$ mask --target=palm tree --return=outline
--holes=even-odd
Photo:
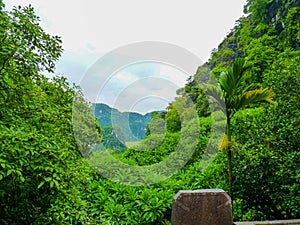
[[[244,109],[248,106],[254,103],[267,102],[272,104],[276,103],[273,100],[274,92],[267,88],[259,88],[253,89],[254,85],[247,85],[245,81],[246,81],[247,76],[245,72],[250,68],[245,62],[244,58],[237,58],[233,63],[231,67],[225,72],[220,75],[219,83],[221,90],[222,97],[225,103],[224,111],[226,114],[226,128],[225,137],[222,142],[221,146],[219,146],[221,150],[224,150],[227,156],[228,163],[227,167],[228,171],[228,185],[229,195],[233,198],[232,184],[233,178],[232,169],[232,165],[233,143],[231,129],[231,120],[237,111]]]

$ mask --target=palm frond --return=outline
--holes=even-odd
[[[246,73],[245,73],[250,67],[246,64],[244,59],[242,58],[237,58],[233,63],[232,67],[225,72],[222,73],[219,80],[220,85],[224,93],[224,95],[229,96],[238,94],[238,92],[243,92],[240,88],[245,81],[247,77]]]
[[[230,78],[229,72],[227,71],[222,73],[221,73],[219,81],[219,83],[224,94],[225,95],[230,95],[231,93],[232,88],[233,84],[232,80]]]
[[[273,99],[275,95],[275,93],[271,90],[267,88],[263,89],[262,88],[258,89],[247,91],[238,96],[236,107],[237,110],[245,108],[247,106],[252,103],[265,102],[267,102],[271,104],[274,104],[275,102]]]
[[[217,109],[221,109],[225,114],[226,112],[226,108],[225,99],[223,95],[223,93],[219,85],[210,84],[206,84],[208,85],[205,85],[204,92],[210,103],[210,107],[212,107],[216,110]]]
[[[241,78],[250,67],[248,64],[247,65],[244,58],[239,58],[237,59],[233,62],[233,64],[231,68],[232,73],[235,75],[237,81],[239,81]]]

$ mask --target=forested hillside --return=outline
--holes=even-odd
[[[73,134],[72,119],[72,103],[76,92],[80,93],[78,88],[71,88],[64,77],[56,77],[49,79],[43,75],[44,71],[54,72],[55,63],[62,53],[61,38],[46,34],[39,25],[39,20],[32,7],[15,8],[10,12],[4,12],[1,3],[0,20],[1,24],[0,31],[0,132],[0,224],[60,224],[67,217],[71,224],[88,214],[82,207],[84,203],[77,194],[81,190],[89,183],[89,179],[96,177],[82,157],[79,151]],[[88,104],[84,103],[83,107],[86,111],[90,110]]]
[[[94,143],[100,143],[102,130],[92,113],[93,106],[84,100],[79,87],[71,87],[63,77],[46,78],[45,71],[54,73],[55,65],[62,53],[61,38],[44,33],[32,7],[17,7],[8,13],[0,0],[0,195],[0,224],[135,224],[139,225],[170,224],[171,208],[174,196],[179,190],[209,188],[221,188],[230,193],[233,200],[234,221],[300,218],[300,141],[299,137],[300,123],[300,0],[248,0],[245,9],[245,16],[239,19],[222,43],[213,51],[210,59],[205,65],[201,65],[183,88],[177,91],[180,95],[164,112],[152,114],[152,119],[147,129],[147,136],[138,145],[118,154],[112,154],[113,158],[132,166],[148,168],[172,157],[183,159],[178,165],[170,160],[158,171],[144,172],[138,179],[128,170],[117,168],[113,172],[114,182],[92,169],[87,162],[114,151],[114,149],[96,152],[84,141],[92,136]],[[226,107],[213,113],[207,97],[208,93],[222,93]],[[227,111],[226,129],[223,138],[213,138],[212,124],[222,127],[224,122],[223,110]],[[209,155],[205,162],[201,161],[207,146],[219,148],[218,152]],[[103,166],[114,166],[115,160],[108,157]],[[71,111],[77,106],[81,109],[74,115]],[[90,126],[96,127],[96,133],[90,134]],[[201,85],[204,76],[209,85]],[[76,139],[78,129],[83,135]],[[75,97],[79,105],[72,105]],[[210,89],[212,83],[216,89]]]
[[[114,149],[114,152],[124,152],[126,149],[126,143],[139,141],[145,137],[146,133],[146,128],[151,118],[151,113],[147,113],[144,115],[134,112],[120,112],[119,110],[112,108],[105,104],[99,103],[95,103],[93,107],[94,114],[103,130],[102,134],[103,142],[103,147]]]
[[[227,70],[236,58],[244,57],[249,67],[246,83],[251,85],[255,88],[269,88],[274,91],[276,104],[268,106],[264,104],[257,108],[249,107],[237,113],[232,119],[233,127],[232,131],[237,149],[233,156],[233,183],[234,215],[237,220],[254,220],[292,218],[299,217],[300,202],[299,197],[299,170],[300,156],[299,150],[300,144],[298,136],[300,128],[299,118],[300,108],[299,96],[300,72],[300,1],[269,1],[249,0],[244,8],[246,15],[238,20],[234,28],[217,48],[213,50],[210,60],[204,67],[199,67],[196,75],[190,81],[182,91],[190,95],[199,106],[205,102],[205,97],[197,83],[202,74],[209,68],[217,78],[221,77],[223,72]],[[226,166],[221,152],[216,160],[220,157],[223,161],[211,163],[210,167],[216,173],[226,173],[218,168]],[[212,183],[208,187],[220,186],[226,188],[220,180],[206,178]],[[199,115],[203,115],[203,108],[199,107]]]

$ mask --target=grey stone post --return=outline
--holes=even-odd
[[[220,189],[202,189],[204,190],[184,191],[180,191],[175,195],[172,210],[172,225],[233,225],[231,200],[229,196],[226,192]]]

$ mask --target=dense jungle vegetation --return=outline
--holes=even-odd
[[[0,179],[0,224],[148,224],[170,224],[171,208],[174,195],[180,190],[210,188],[221,188],[231,193],[233,200],[233,210],[235,221],[300,218],[300,100],[300,0],[247,0],[245,7],[245,16],[239,19],[234,27],[220,45],[212,51],[211,59],[204,65],[199,65],[199,69],[183,88],[177,92],[181,95],[162,113],[153,113],[146,137],[136,148],[143,149],[151,149],[151,151],[137,151],[129,148],[123,154],[115,154],[115,158],[128,164],[138,166],[152,165],[161,161],[174,153],[174,146],[184,146],[179,154],[183,157],[191,148],[195,150],[184,167],[164,181],[144,186],[133,186],[111,181],[95,172],[83,157],[93,154],[87,145],[87,152],[81,153],[78,149],[85,145],[85,137],[76,141],[72,121],[73,98],[79,99],[82,113],[75,116],[86,116],[91,107],[83,98],[79,87],[71,87],[64,77],[47,78],[44,74],[47,71],[54,74],[55,64],[62,54],[61,39],[44,32],[32,7],[15,7],[11,12],[5,11],[2,1],[0,1]],[[238,71],[234,66],[239,63],[248,68],[240,72],[246,75],[239,84],[249,90],[270,90],[264,98],[245,98],[244,107],[237,107],[230,121],[230,137],[224,138],[220,145],[218,140],[210,144],[221,148],[204,167],[200,162],[211,135],[211,128],[213,120],[205,90],[198,82],[211,69],[221,87],[225,76]],[[91,117],[88,122],[97,126],[97,135],[100,137],[102,130],[95,119]],[[230,152],[232,178],[228,181],[228,154]],[[193,113],[188,105],[195,105],[198,117],[189,116]],[[184,125],[181,119],[182,114],[187,118],[193,118]],[[128,171],[120,171],[120,179],[124,179]],[[129,174],[126,178],[130,182],[137,184]],[[185,108],[184,114],[178,112],[178,108]],[[156,179],[150,173],[147,179]],[[89,124],[76,124],[81,128]],[[168,171],[163,171],[162,175],[169,175]],[[95,138],[95,143],[103,140]]]

